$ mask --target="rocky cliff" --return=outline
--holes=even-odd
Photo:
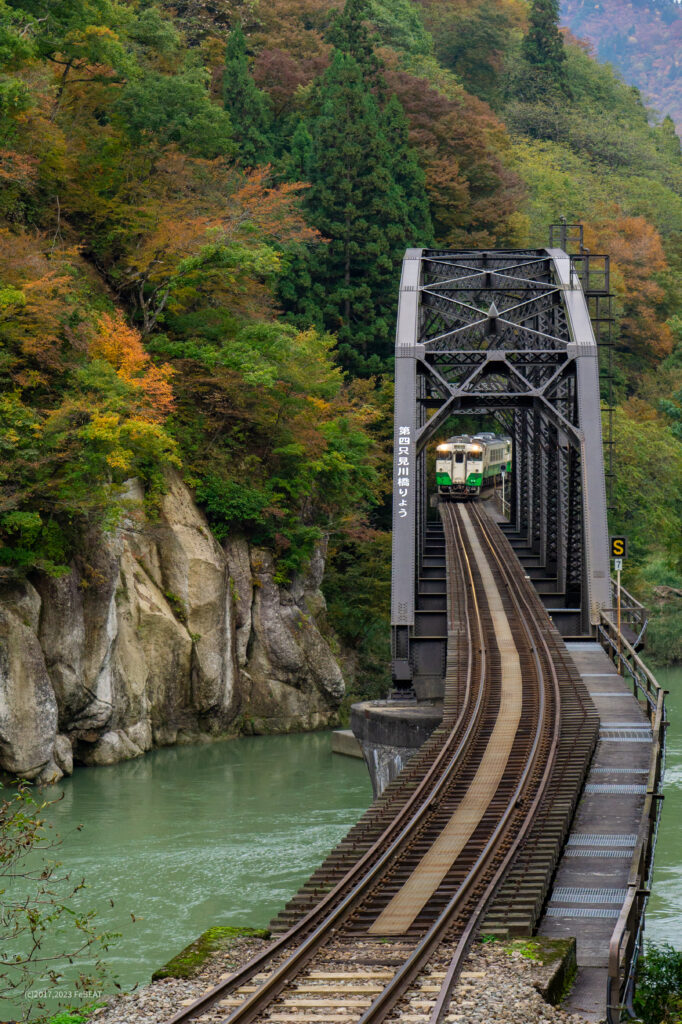
[[[250,547],[244,539],[231,539],[221,549],[179,477],[172,478],[156,519],[144,515],[141,489],[132,480],[126,495],[127,516],[115,533],[87,536],[69,574],[58,579],[41,577],[5,588],[0,595],[0,768],[45,783],[71,771],[73,762],[100,766],[140,755],[152,747],[223,735],[311,729],[334,723],[344,686],[340,669],[315,620],[325,608],[320,586],[324,565],[324,549],[317,551],[306,576],[285,587],[277,584],[271,553]]]

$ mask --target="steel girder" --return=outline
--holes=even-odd
[[[552,607],[563,601],[579,620],[578,633],[589,634],[610,601],[607,520],[600,409],[597,346],[583,289],[570,257],[561,249],[498,251],[448,251],[410,249],[403,263],[398,313],[396,351],[392,607],[394,679],[408,685],[412,672],[409,653],[418,573],[426,520],[426,447],[450,416],[464,413],[493,416],[514,439],[510,534],[518,550],[533,563],[539,591],[550,593]]]

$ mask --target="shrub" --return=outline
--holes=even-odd
[[[644,1024],[678,1024],[682,1019],[682,951],[674,949],[669,943],[647,943],[645,953],[639,961],[634,1005]]]

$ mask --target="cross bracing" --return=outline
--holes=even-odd
[[[396,385],[392,609],[394,677],[406,684],[420,671],[418,645],[413,643],[415,604],[426,519],[426,449],[453,415],[491,416],[513,440],[513,470],[510,491],[511,517],[507,532],[563,635],[591,635],[601,608],[609,606],[608,542],[596,340],[582,283],[597,275],[596,294],[608,287],[608,261],[594,256],[591,270],[584,255],[575,261],[560,248],[510,251],[408,250],[403,264],[396,343]]]

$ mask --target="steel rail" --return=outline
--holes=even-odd
[[[480,672],[479,684],[465,734],[451,759],[447,768],[409,822],[376,864],[325,920],[263,984],[224,1020],[224,1024],[250,1024],[300,971],[322,946],[329,933],[353,913],[361,899],[371,888],[383,870],[393,859],[395,854],[406,844],[443,789],[450,784],[450,774],[474,742],[486,681],[486,660],[482,618],[473,583],[473,574],[469,560],[465,553],[466,566],[470,581],[479,640]],[[469,644],[468,652],[472,657],[468,664],[467,681],[470,685],[473,662],[473,644]],[[467,603],[467,626],[470,626]],[[466,632],[471,635],[469,627]]]
[[[465,957],[490,901],[527,833],[546,792],[556,760],[560,730],[560,690],[555,665],[542,631],[539,627],[537,632],[544,651],[551,678],[555,710],[553,731],[550,750],[543,775],[537,788],[533,801],[511,846],[487,887],[458,942],[454,955],[448,968],[435,1004],[427,1024],[441,1024],[448,1009],[452,993]],[[519,612],[519,619],[530,642],[536,664],[539,669],[539,658],[531,637],[529,626],[521,611],[518,598],[526,608],[533,623],[538,626],[538,616],[520,587],[518,595],[513,593],[511,586],[511,574],[501,561],[480,513],[476,508],[476,516],[492,555],[507,582],[508,591]],[[542,684],[543,675],[539,674],[537,683],[545,696]],[[535,750],[539,741],[536,731]],[[538,730],[540,727],[540,715],[538,715]]]
[[[359,1020],[359,1024],[380,1024],[424,968],[453,925],[453,919],[484,883],[486,887],[462,933],[429,1022],[439,1024],[446,1011],[461,964],[492,896],[526,835],[544,795],[555,761],[559,727],[559,692],[556,671],[535,610],[528,601],[509,567],[504,565],[495,550],[494,544],[477,510],[475,517],[479,532],[486,541],[527,640],[536,670],[538,704],[535,734],[517,785],[489,840],[455,894],[393,978]],[[475,614],[471,615],[469,587],[464,586],[462,607],[467,628],[467,669],[465,699],[456,722],[433,765],[399,815],[401,822],[447,754],[461,725],[472,696],[474,656],[472,618],[475,618],[479,641],[480,681],[465,731],[449,764],[412,817],[378,860],[322,922],[307,935],[287,960],[276,968],[261,986],[226,1018],[223,1024],[248,1024],[261,1014],[301,970],[355,909],[396,854],[409,847],[409,839],[442,791],[451,783],[450,774],[475,740],[477,723],[486,686],[486,665],[484,631],[471,566],[458,517],[450,507],[442,519],[449,520],[452,534],[456,531],[459,542],[453,545],[460,570],[466,569]],[[244,983],[293,939],[303,924],[319,915],[322,907],[354,877],[387,835],[395,834],[395,819],[373,846],[340,881],[333,891],[273,947],[171,1019],[170,1024],[191,1019],[226,993]],[[485,878],[492,868],[491,863],[508,842],[508,830],[517,817],[518,806],[528,798],[543,738],[547,731],[546,717],[552,706],[545,698],[545,679],[537,644],[523,613],[524,604],[545,654],[554,693],[554,726],[543,774],[534,791],[534,797],[491,880]]]
[[[382,992],[359,1020],[359,1024],[380,1024],[394,1007],[426,965],[453,925],[453,917],[481,883],[481,879],[490,868],[490,861],[499,851],[507,828],[534,770],[545,723],[544,677],[529,628],[523,623],[536,662],[537,682],[540,700],[535,734],[522,775],[494,831],[461,885],[420,942]],[[548,759],[543,777],[541,788],[525,817],[518,833],[469,920],[443,984],[431,1020],[436,1024],[446,1011],[451,991],[456,981],[458,972],[488,903],[529,828],[550,776],[554,758]],[[512,587],[510,575],[506,572],[503,576],[510,597],[520,612]],[[461,528],[452,507],[448,506],[451,525],[456,525],[464,549]],[[555,737],[558,738],[558,724],[555,728]],[[552,754],[557,749],[553,743]]]
[[[450,774],[472,742],[483,697],[486,663],[480,610],[475,592],[471,567],[466,555],[464,567],[469,575],[479,638],[480,678],[473,706],[466,715],[472,699],[473,645],[467,590],[464,586],[468,647],[468,659],[464,701],[459,715],[434,762],[415,790],[383,833],[328,894],[273,945],[169,1019],[167,1024],[184,1024],[208,1009],[221,998],[248,981],[299,937],[303,936],[294,953],[226,1020],[245,1023],[258,1014],[246,1015],[259,996],[277,982],[280,990],[305,964],[320,946],[325,934],[351,912],[361,892],[366,891],[404,843],[448,783]],[[450,752],[464,725],[464,732],[448,762],[429,792],[425,792]],[[422,802],[396,838],[390,839],[420,798]],[[358,881],[361,871],[379,851],[380,857]],[[329,907],[329,913],[318,926],[313,925]],[[354,888],[344,897],[342,892],[355,883]],[[278,993],[272,993],[266,1001],[270,1001]],[[332,906],[338,897],[342,901]],[[313,931],[305,934],[310,927]]]

